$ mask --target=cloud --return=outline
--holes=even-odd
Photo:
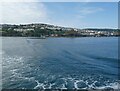
[[[78,9],[78,13],[77,13],[76,17],[80,19],[85,18],[87,15],[94,14],[98,12],[104,11],[104,9],[103,8],[95,7],[82,7]]]
[[[43,21],[46,19],[47,19],[47,12],[45,7],[43,3],[27,2],[4,2],[6,3],[2,3],[2,7],[0,17],[2,17],[2,22],[0,20],[0,23],[9,23],[15,24],[26,23],[31,23]]]
[[[81,9],[80,10],[79,12],[84,15],[90,14],[98,12],[103,11],[103,8],[90,7],[86,7]]]

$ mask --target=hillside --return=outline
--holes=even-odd
[[[102,29],[92,28],[80,29],[76,28],[64,27],[52,25],[39,23],[35,23],[37,24],[30,24],[18,25],[2,24],[0,26],[0,30],[1,36],[14,36],[29,37],[38,37],[42,36],[51,37],[81,37],[92,36],[96,37],[107,36],[119,36],[119,32],[118,34],[119,30],[117,29]]]

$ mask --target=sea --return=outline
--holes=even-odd
[[[1,37],[2,41],[2,48],[0,52],[0,55],[2,55],[2,88],[5,89],[109,89],[108,91],[115,89],[119,89],[120,91],[119,69],[120,60],[118,60],[118,38],[116,37],[90,37],[68,38],[62,38],[64,37],[56,38],[49,38],[43,39],[27,37]]]

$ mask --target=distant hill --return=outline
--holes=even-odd
[[[92,36],[96,37],[97,35],[97,37],[102,36],[119,36],[119,29],[108,29],[104,28],[106,29],[91,28],[81,29],[69,27],[65,27],[52,25],[48,24],[38,23],[34,23],[36,24],[23,24],[17,25],[5,24],[1,24],[0,26],[0,30],[1,36],[22,36],[26,37],[31,36],[35,37],[38,36],[36,37],[42,36],[46,36],[50,37],[48,36],[57,37],[81,37]]]

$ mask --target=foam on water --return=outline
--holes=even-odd
[[[44,87],[43,83],[39,83],[36,79],[35,81],[37,84],[38,85],[33,88],[36,89],[37,89],[41,87],[44,88]]]
[[[15,56],[11,57],[9,56],[5,56],[2,58],[3,62],[2,61],[3,65],[2,64],[3,68],[3,72],[5,72],[7,68],[7,72],[9,68],[9,71],[11,74],[14,79],[11,80],[15,81],[13,80],[15,79],[16,80],[15,78],[20,79],[27,80],[32,81],[30,80],[34,81],[35,80],[34,77],[27,77],[22,75],[22,74],[23,73],[18,71],[22,68],[24,68],[24,61],[25,61],[23,57]],[[26,67],[28,66],[27,64]],[[12,63],[12,67],[11,65]]]
[[[88,84],[90,83],[86,80],[87,81],[81,80],[77,80],[74,78],[60,78],[64,80],[64,84],[63,82],[61,86],[63,87],[60,87],[60,83],[58,87],[56,84],[56,82],[48,84],[46,84],[43,82],[44,83],[39,83],[39,81],[37,80],[34,81],[38,84],[33,88],[35,89],[57,89],[55,88],[60,89],[69,89],[71,88],[67,88],[67,85],[69,85],[68,81],[73,81],[73,83],[74,87],[72,88],[71,89],[120,89],[119,86],[120,88],[120,84],[118,82],[108,83],[104,84],[106,85],[100,86],[96,86],[95,83],[99,82],[97,81],[92,82],[94,83]],[[82,87],[79,87],[79,83],[84,84],[86,85]],[[49,85],[48,88],[46,88],[46,85]],[[55,86],[57,87],[52,87]]]
[[[52,80],[57,79],[58,81],[58,79],[62,80],[62,83],[59,83],[59,84],[55,81],[50,82],[47,78],[42,82],[40,81],[39,83],[39,80],[36,80],[36,77],[23,76],[21,72],[17,72],[20,70],[17,68],[13,68],[15,69],[11,69],[10,72],[12,73],[12,77],[15,79],[11,79],[11,81],[15,81],[16,79],[20,79],[24,81],[25,80],[29,82],[33,82],[37,85],[32,89],[69,89],[69,87],[67,87],[71,84],[68,82],[72,82],[70,83],[74,86],[70,88],[75,89],[104,89],[108,88],[115,89],[120,89],[120,85],[118,81],[109,82],[109,80],[107,84],[107,82],[102,82],[105,83],[100,86],[96,86],[96,83],[98,83],[100,79],[104,78],[105,77],[99,76],[99,80],[97,79],[93,79],[95,78],[91,76],[87,76],[87,80],[86,77],[86,76],[81,77],[83,78],[69,77],[65,77],[61,76],[57,77],[55,75],[51,75],[50,78]],[[12,57],[8,56],[7,57],[3,57],[3,60],[6,60],[6,63],[9,64],[15,64],[16,67],[16,63],[20,66],[21,64],[21,68],[22,67],[24,63],[24,59],[25,58],[16,56]],[[90,79],[94,81],[90,83],[89,83],[88,79]],[[10,65],[6,66],[5,67],[10,67],[8,66]],[[27,64],[26,66],[28,66]],[[4,70],[4,66],[3,69]]]
[[[81,81],[75,81],[74,83],[74,87],[77,89],[79,89],[77,83]]]
[[[116,82],[108,84],[106,86],[96,87],[98,89],[103,89],[107,88],[118,89],[120,90],[120,83]]]

